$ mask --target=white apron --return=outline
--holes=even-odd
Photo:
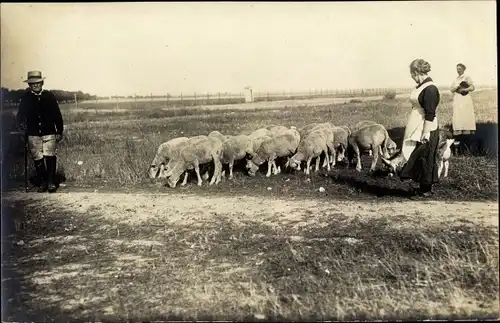
[[[410,96],[410,101],[412,104],[412,110],[408,117],[401,151],[404,158],[408,161],[411,154],[420,140],[422,135],[425,118],[425,114],[424,110],[418,101],[418,97],[423,90],[429,86],[435,84],[430,81],[425,83],[421,86],[413,91]],[[432,126],[430,131],[436,130],[438,126],[437,119],[437,115],[432,122]]]
[[[475,118],[474,107],[472,99],[470,93],[464,96],[460,94],[455,92],[453,98],[453,107],[452,126],[454,131],[472,130],[476,130],[476,123]],[[473,84],[472,79],[464,74],[462,76],[458,76],[455,80],[452,85],[453,88],[457,87],[461,83],[459,82],[465,81],[470,84]]]

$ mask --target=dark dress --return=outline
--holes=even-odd
[[[438,182],[438,147],[441,139],[439,128],[434,131],[431,131],[429,141],[423,144],[419,142],[401,171],[400,176],[401,180],[410,179],[421,184],[421,186],[428,186]],[[421,92],[418,98],[419,103],[423,108],[425,112],[425,120],[429,121],[433,121],[436,114],[436,109],[438,106],[440,99],[439,91],[435,85],[430,85]],[[426,82],[433,80],[429,77],[424,80],[417,88],[423,85]]]

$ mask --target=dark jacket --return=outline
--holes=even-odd
[[[421,92],[418,98],[420,104],[424,110],[425,116],[425,120],[429,121],[433,121],[436,115],[436,110],[439,104],[440,100],[440,94],[438,88],[434,85],[430,85]],[[417,88],[433,80],[428,76],[421,84],[417,86]]]
[[[59,105],[53,93],[47,90],[44,90],[38,95],[29,90],[22,98],[19,107],[17,118],[18,126],[24,125],[27,131],[27,135],[34,136],[40,136],[54,134],[62,134],[63,130],[63,121]]]

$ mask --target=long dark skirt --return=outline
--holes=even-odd
[[[430,185],[438,182],[438,145],[440,141],[440,136],[439,129],[431,131],[429,140],[426,144],[418,143],[407,162],[401,171],[400,176],[401,179],[411,179],[416,182],[425,185]]]

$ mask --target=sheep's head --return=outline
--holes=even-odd
[[[404,166],[405,160],[404,155],[400,154],[395,157],[390,159],[386,159],[385,157],[381,156],[381,159],[384,164],[388,169],[390,173],[395,174],[397,174],[402,168]]]
[[[301,161],[297,158],[299,157],[298,154],[296,154],[290,158],[289,159],[289,166],[292,168],[300,171],[301,167],[300,169]]]
[[[160,166],[160,168],[158,178],[166,178],[170,176],[171,175],[167,175],[172,168],[175,164],[176,163],[171,160],[169,160],[169,161],[166,165],[162,163]]]
[[[255,176],[255,175],[259,169],[259,166],[254,163],[253,160],[249,160],[248,158],[247,162],[246,167],[250,176]]]
[[[179,180],[181,175],[184,173],[185,169],[185,163],[182,161],[178,161],[168,169],[163,172],[163,178],[168,178],[167,180],[167,184],[171,187],[175,187],[176,184]]]
[[[165,161],[165,160],[157,155],[154,159],[150,165],[149,170],[149,178],[153,179],[158,177],[160,174],[164,165]]]
[[[157,165],[153,164],[151,164],[149,170],[149,178],[153,179],[157,177],[159,175],[160,171],[160,166],[159,164],[157,168]]]
[[[387,143],[387,151],[389,155],[388,158],[395,155],[398,152],[396,143],[390,138],[388,138]]]

